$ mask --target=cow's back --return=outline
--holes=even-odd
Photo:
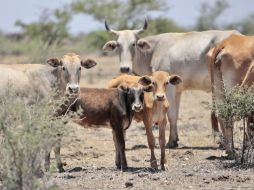
[[[1,84],[2,90],[0,95],[2,96],[8,92],[12,92],[16,95],[29,98],[36,96],[44,97],[48,95],[50,93],[52,85],[55,81],[55,78],[52,73],[52,68],[46,65],[38,64],[0,64],[1,82]]]
[[[201,90],[210,91],[210,76],[208,67],[206,63],[206,55],[210,48],[214,46],[221,41],[226,38],[235,33],[240,34],[236,31],[221,31],[211,30],[209,31],[198,32],[178,33],[168,33],[157,35],[156,37],[152,37],[143,38],[149,41],[153,41],[154,46],[153,49],[153,55],[151,61],[151,66],[153,71],[161,70],[166,71],[172,74],[177,74],[181,76],[184,81],[180,87],[183,89],[196,89]],[[155,44],[154,39],[157,39]]]
[[[236,85],[241,85],[247,73],[247,76],[245,83],[247,85],[252,84],[254,80],[254,73],[253,69],[254,63],[254,36],[235,35],[231,35],[231,36],[224,40],[220,43],[218,45],[215,49],[213,53],[214,60],[220,61],[220,66],[224,81],[225,87],[230,88]],[[252,67],[250,70],[248,69]]]
[[[84,126],[96,126],[110,126],[110,121],[115,118],[112,118],[118,116],[117,120],[122,119],[119,117],[121,117],[127,114],[126,113],[125,105],[122,104],[125,103],[121,101],[120,96],[118,89],[103,89],[85,88],[81,88],[80,93],[80,98],[77,103],[77,109],[80,105],[82,109],[82,114],[81,119],[78,123]]]

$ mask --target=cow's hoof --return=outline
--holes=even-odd
[[[171,141],[173,142],[169,142],[166,144],[166,148],[171,149],[179,147],[178,146],[178,145],[177,141]]]
[[[225,152],[227,153],[227,157],[226,158],[230,160],[233,160],[237,158],[237,156],[235,152],[233,151],[229,151],[231,152]]]
[[[165,167],[163,163],[161,166],[161,170],[164,171],[165,171]]]
[[[123,172],[127,170],[128,168],[127,164],[126,166],[122,166],[121,171],[123,171]]]
[[[59,174],[60,173],[66,172],[65,171],[63,167],[63,164],[62,163],[57,166]]]
[[[156,170],[158,169],[157,160],[151,160],[150,163],[151,163],[151,167]]]
[[[116,164],[117,169],[121,169],[121,162],[119,161],[115,161],[115,166]]]

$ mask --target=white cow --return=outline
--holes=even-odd
[[[105,22],[105,28],[116,36],[116,40],[107,42],[102,49],[105,51],[113,51],[118,50],[120,61],[120,70],[122,73],[131,72],[139,76],[150,74],[154,71],[160,70],[169,72],[171,74],[176,74],[182,77],[183,82],[177,86],[169,85],[167,92],[167,97],[171,105],[167,115],[170,122],[170,133],[169,140],[167,144],[167,148],[174,148],[178,146],[178,140],[177,122],[179,111],[180,98],[183,91],[188,90],[202,90],[207,92],[211,92],[211,83],[209,69],[206,63],[207,56],[206,55],[210,48],[215,46],[219,42],[233,34],[239,34],[239,31],[218,31],[214,30],[199,32],[175,33],[166,33],[147,37],[139,39],[137,35],[147,29],[147,23],[145,20],[144,28],[137,30],[124,30],[118,31],[110,29],[106,21]]]

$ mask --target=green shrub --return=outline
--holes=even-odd
[[[13,190],[25,189],[28,190],[57,188],[54,186],[50,187],[47,183],[49,176],[43,175],[41,166],[44,160],[44,154],[46,150],[50,150],[53,145],[57,140],[57,138],[61,138],[59,134],[63,135],[64,127],[63,122],[66,122],[66,117],[56,119],[53,115],[54,112],[47,99],[41,100],[37,100],[35,104],[30,105],[23,99],[9,95],[0,99],[0,156],[1,160],[0,165],[0,176],[4,189]]]
[[[224,100],[216,102],[216,110],[219,117],[225,121],[225,127],[232,127],[231,123],[235,121],[242,120],[242,125],[239,126],[243,129],[243,136],[241,144],[242,144],[241,148],[237,149],[235,159],[237,164],[240,164],[246,166],[253,166],[254,162],[254,120],[253,116],[254,112],[254,86],[246,87],[248,86],[241,87],[237,86],[229,90],[224,90]]]
[[[225,92],[224,96],[224,100],[216,103],[216,108],[218,116],[226,120],[231,119],[229,118],[240,119],[246,118],[249,116],[254,112],[254,86],[248,87],[241,87],[237,86],[229,90],[224,90]]]

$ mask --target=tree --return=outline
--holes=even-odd
[[[244,19],[242,19],[244,20],[240,22],[235,24],[239,29],[240,32],[247,35],[253,35],[254,33],[254,14],[252,14],[250,15]]]
[[[165,0],[124,0],[126,1],[120,0],[96,0],[98,1],[90,0],[76,0],[71,4],[71,8],[74,13],[82,13],[87,14],[91,16],[96,20],[103,22],[106,16],[110,21],[115,28],[120,29],[128,28],[132,29],[132,28],[136,27],[137,23],[142,23],[145,17],[149,18],[156,14],[158,15],[163,12],[168,8],[167,4]],[[146,15],[148,13],[151,15]]]
[[[56,44],[60,44],[64,38],[68,37],[68,35],[69,35],[67,26],[71,18],[70,12],[67,7],[65,7],[61,9],[55,9],[52,13],[48,10],[44,10],[41,15],[38,21],[27,24],[19,20],[16,21],[16,26],[18,26],[22,28],[24,35],[28,37],[30,39],[38,39],[44,42],[49,46],[50,46],[56,43]]]
[[[215,23],[218,17],[222,14],[225,9],[229,7],[229,5],[226,0],[217,0],[215,4],[212,6],[205,2],[201,4],[200,12],[200,16],[198,17],[195,29],[199,31],[212,29],[216,29],[217,27]]]

